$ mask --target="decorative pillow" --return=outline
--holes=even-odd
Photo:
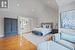
[[[61,33],[61,39],[62,39],[66,40],[75,44],[75,35],[70,33]]]

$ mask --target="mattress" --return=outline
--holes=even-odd
[[[44,42],[40,44],[39,43],[37,50],[70,50],[70,49],[63,46],[55,42],[51,41],[46,41],[48,42]]]

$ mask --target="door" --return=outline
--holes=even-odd
[[[18,24],[16,19],[12,19],[11,22],[11,28],[12,26],[11,30],[12,34],[16,34],[17,32],[17,24]]]
[[[5,18],[4,21],[4,30],[5,36],[14,35],[18,34],[17,33],[17,19]]]

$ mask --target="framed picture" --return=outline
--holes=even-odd
[[[59,13],[61,14],[60,17],[60,24],[61,26],[59,27],[64,28],[71,29],[75,29],[75,10],[70,10],[66,11]]]

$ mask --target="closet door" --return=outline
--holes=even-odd
[[[4,30],[5,36],[16,35],[17,33],[17,28],[18,30],[17,25],[17,19],[5,18],[4,21]]]
[[[11,19],[5,18],[4,21],[4,30],[5,36],[12,34],[11,33]]]
[[[18,29],[17,24],[18,24],[16,19],[12,19],[11,22],[11,30],[12,34],[16,34],[17,32],[17,27]]]

